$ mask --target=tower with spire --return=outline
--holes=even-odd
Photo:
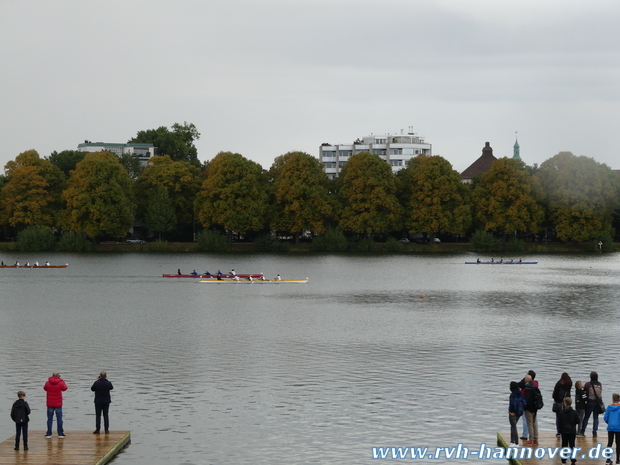
[[[513,159],[521,160],[520,153],[520,146],[519,146],[517,137],[516,135],[515,145],[514,143],[513,150]]]

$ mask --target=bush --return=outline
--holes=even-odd
[[[505,248],[507,252],[522,252],[525,250],[525,246],[523,241],[518,239],[515,237],[510,237],[510,239],[506,242],[506,246]]]
[[[56,238],[50,230],[41,226],[29,226],[19,233],[17,237],[18,246],[20,251],[31,251],[35,252],[42,251],[51,251],[56,243]]]
[[[357,252],[373,252],[375,249],[375,243],[373,239],[368,237],[364,237],[356,241],[353,245],[353,249]]]
[[[603,232],[598,234],[596,238],[586,244],[586,250],[593,252],[599,252],[597,251],[606,252],[614,252],[616,249],[613,242],[612,236],[607,232]],[[602,242],[602,246],[599,248],[598,242]]]
[[[227,240],[226,237],[223,233],[213,230],[203,230],[197,234],[197,250],[204,252],[223,252],[228,250]]]
[[[254,244],[257,252],[266,252],[285,253],[290,250],[290,245],[287,243],[278,241],[277,238],[270,234],[265,234],[257,238]]]
[[[73,231],[64,231],[61,236],[58,245],[58,249],[62,251],[73,252],[77,252],[84,251],[88,247],[89,243],[87,239],[81,234]]]
[[[477,230],[472,236],[470,240],[471,245],[474,251],[481,252],[485,252],[496,251],[498,247],[497,241],[491,233],[481,230]]]
[[[403,251],[405,246],[396,239],[392,237],[390,237],[382,247],[383,251],[385,252],[394,253],[398,253]]]
[[[325,233],[317,237],[312,240],[312,250],[316,252],[342,252],[346,251],[348,247],[348,243],[344,234],[340,229],[334,228],[329,228]]]

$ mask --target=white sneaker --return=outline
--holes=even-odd
[[[514,443],[511,442],[509,445],[509,447],[518,447],[518,444]]]

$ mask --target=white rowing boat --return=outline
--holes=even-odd
[[[223,280],[212,279],[200,280],[200,283],[219,284],[288,284],[299,283],[303,284],[309,282],[309,277],[304,279],[286,280],[254,280],[250,281],[246,279],[235,280],[231,279],[221,279]]]

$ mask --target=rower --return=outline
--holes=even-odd
[[[233,276],[233,280],[238,281],[239,281],[239,277],[235,275]]]
[[[14,266],[19,267],[20,266],[18,261],[16,261]]]
[[[211,273],[207,270],[204,274],[207,276],[211,276]]]
[[[480,259],[478,257],[477,259],[477,263],[481,263]]]
[[[280,273],[279,275],[278,273],[275,279],[275,280],[280,281],[281,281]]]
[[[217,274],[218,276],[222,276],[223,274],[218,268]]]
[[[234,269],[232,269],[230,273],[230,275],[235,276],[236,274]]]
[[[253,279],[251,275],[248,275],[247,280],[251,282],[252,280],[253,282]]]
[[[493,263],[494,263],[494,258],[491,258],[490,262]]]
[[[194,276],[196,276],[199,274],[195,271],[197,270],[194,270],[190,273]]]
[[[266,280],[264,276],[264,273],[262,273],[261,272],[260,277],[259,279],[262,281],[265,281]]]
[[[50,266],[50,265],[49,261],[46,261],[45,264],[45,266]]]
[[[28,262],[26,262],[25,266],[29,267],[30,265],[30,263]]]
[[[35,261],[34,266],[37,267],[39,266],[39,262],[37,261]]]

